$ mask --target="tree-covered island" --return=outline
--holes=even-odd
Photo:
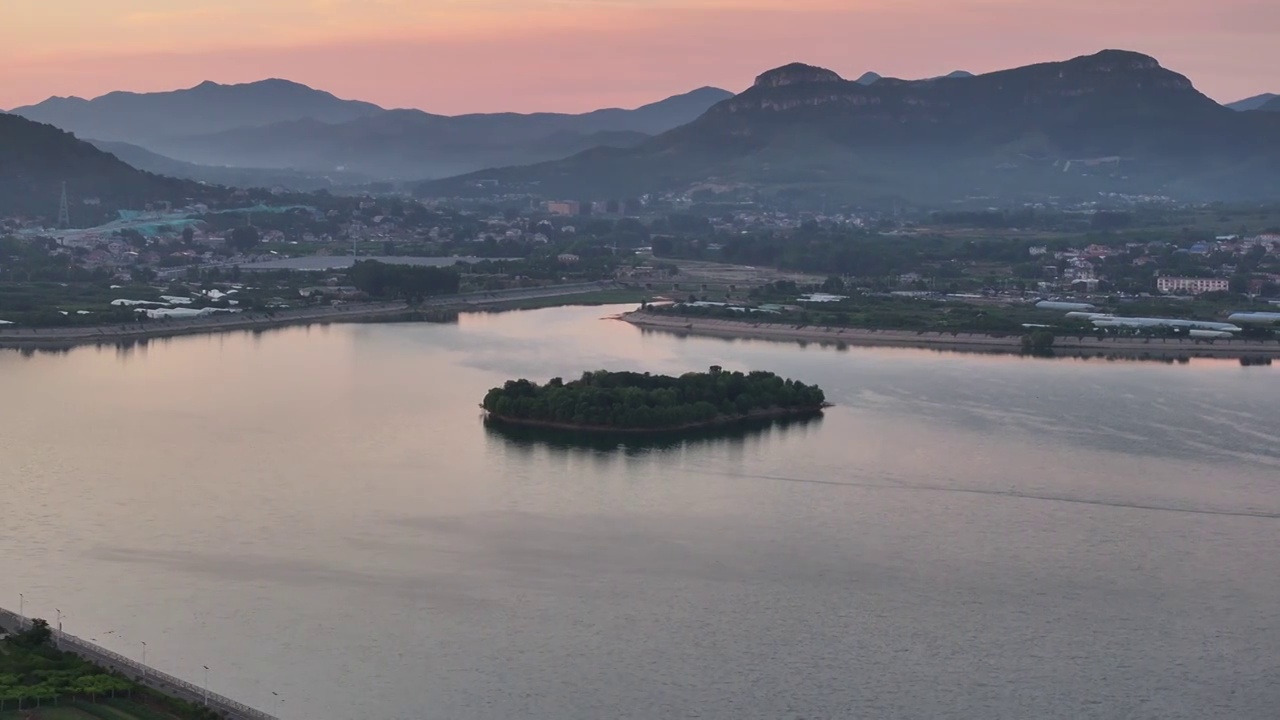
[[[661,431],[691,429],[755,419],[790,417],[820,412],[827,404],[822,389],[763,371],[727,372],[715,365],[706,373],[688,373],[675,377],[645,373],[596,371],[584,373],[579,380],[567,382],[555,377],[543,386],[525,379],[510,381],[486,393],[482,406],[490,419],[518,424],[598,431]]]

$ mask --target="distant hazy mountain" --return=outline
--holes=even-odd
[[[442,182],[426,183],[419,190],[428,196],[472,192],[480,179],[498,181],[498,192],[525,191],[576,198],[626,197],[655,192],[709,189],[754,193],[778,191],[820,193],[853,199],[889,196],[938,202],[972,195],[1094,195],[1106,191],[1216,198],[1273,196],[1280,192],[1280,115],[1231,112],[1195,90],[1188,79],[1161,67],[1154,58],[1132,52],[1106,51],[1093,55],[976,76],[910,81],[883,78],[870,85],[847,81],[832,71],[798,63],[763,73],[749,90],[717,105],[693,122],[626,149],[599,148],[565,160],[526,167],[489,170]]]
[[[1277,100],[1280,96],[1272,93],[1267,93],[1226,104],[1226,107],[1238,111],[1245,111],[1261,109],[1269,103]]]
[[[565,115],[545,114],[541,117],[561,118],[566,124],[565,129],[586,133],[613,131],[631,131],[650,135],[658,134],[692,121],[718,102],[733,97],[734,93],[715,87],[703,87],[689,92],[629,110],[616,108],[599,110],[579,115]]]
[[[706,87],[634,109],[604,109],[582,114],[478,114],[447,117],[414,110],[386,110],[369,103],[340,99],[328,93],[282,79],[237,85],[219,85],[210,81],[186,90],[157,93],[114,92],[92,100],[59,97],[12,111],[16,114],[53,125],[101,143],[126,143],[111,148],[141,166],[207,182],[275,183],[306,190],[337,176],[361,174],[378,179],[440,177],[494,165],[521,164],[562,158],[596,146],[626,147],[695,119],[713,105],[734,95],[728,91]],[[253,172],[231,173],[233,167]]]
[[[562,158],[596,146],[629,147],[654,134],[688,122],[733,93],[713,88],[704,88],[632,110],[608,109],[575,115],[550,113],[443,116],[415,110],[386,111],[342,123],[328,123],[309,118],[264,126],[240,128],[213,134],[155,141],[150,148],[166,155],[199,164],[284,168],[328,173],[338,168],[382,178],[416,179],[447,176],[495,165],[524,164]]]
[[[247,128],[157,145],[167,152],[198,163],[279,168],[318,172],[340,171],[361,173],[378,178],[418,178],[456,174],[495,164],[524,164],[566,157],[598,145],[630,146],[649,136],[626,131],[584,134],[525,117],[473,116],[466,120],[428,114],[414,110],[398,110],[338,125],[327,125],[310,119],[256,128]]]
[[[1270,99],[1270,100],[1256,108],[1258,111],[1273,112],[1280,112],[1280,96],[1278,96]]]
[[[875,72],[866,72],[854,82],[866,86],[872,84],[885,77]],[[974,75],[966,71],[955,71],[941,77],[950,78],[963,78],[974,77]],[[939,78],[930,78],[934,80]]]
[[[31,121],[16,115],[0,113],[0,216],[19,215],[46,219],[49,226],[56,220],[63,184],[67,188],[73,226],[94,225],[111,216],[116,209],[141,207],[149,202],[166,201],[181,203],[190,198],[203,198],[220,192],[192,182],[158,176],[135,169],[117,158],[52,126]]]
[[[277,169],[226,167],[194,164],[167,157],[133,144],[110,141],[88,140],[94,146],[113,155],[133,167],[147,172],[204,183],[241,188],[259,187],[264,188],[284,187],[299,191],[330,190],[336,188],[358,186],[371,182],[371,178],[353,173],[332,172],[324,174]]]
[[[383,112],[381,108],[369,103],[340,99],[328,93],[286,80],[271,79],[245,84],[228,85],[206,82],[189,89],[151,93],[114,92],[91,100],[54,97],[38,104],[14,109],[12,113],[53,125],[82,137],[128,142],[146,147],[159,139],[217,132],[248,126],[257,126],[306,118],[329,123],[343,122]]]

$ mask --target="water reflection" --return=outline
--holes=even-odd
[[[74,337],[60,337],[55,329],[52,337],[41,336],[39,328],[12,341],[0,337],[0,351],[11,351],[28,358],[48,354],[64,354],[79,347],[114,348],[121,359],[127,359],[137,350],[145,352],[148,343],[167,344],[175,339],[218,336],[250,338],[257,346],[265,338],[290,332],[300,328],[310,331],[314,326],[325,330],[332,325],[376,325],[408,322],[445,325],[458,323],[459,312],[429,309],[421,311],[408,311],[399,315],[387,315],[370,318],[325,318],[302,320],[295,322],[280,321],[274,324],[243,328],[225,328],[214,324],[190,325],[185,321],[174,322],[160,321],[140,329],[150,331],[154,334],[121,336],[113,334],[116,328],[106,326],[96,329],[99,334]],[[123,325],[118,330],[134,332]]]
[[[647,336],[626,323],[599,320],[611,307],[468,316],[455,325],[332,325],[156,340],[119,362],[113,345],[24,359],[0,352],[0,482],[10,506],[0,533],[0,573],[34,612],[68,611],[70,632],[94,633],[120,653],[139,651],[127,638],[147,637],[162,670],[198,679],[203,663],[219,669],[215,690],[246,701],[287,693],[286,718],[638,718],[698,715],[706,720],[770,720],[781,717],[1098,719],[1109,709],[1141,707],[1148,717],[1274,719],[1280,696],[1262,672],[1280,647],[1274,599],[1280,596],[1280,446],[1280,384],[1264,382],[1277,368],[1242,368],[1238,359],[1191,359],[1190,367],[853,347],[846,353],[779,343]],[[566,377],[590,368],[678,373],[711,365],[772,371],[819,384],[837,404],[825,417],[663,437],[603,437],[483,426],[476,405],[487,389],[514,377]]]
[[[485,419],[484,424],[488,440],[518,451],[530,452],[543,448],[562,453],[585,451],[596,453],[609,453],[620,452],[630,456],[677,448],[706,447],[739,447],[751,442],[769,439],[780,439],[793,435],[805,435],[819,427],[823,418],[821,412],[808,416],[780,419],[765,419],[748,421],[725,427],[642,434],[622,432],[613,433],[583,432],[513,425]]]

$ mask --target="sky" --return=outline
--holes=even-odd
[[[0,109],[34,103],[52,95],[94,97],[113,90],[154,91],[191,87],[205,80],[228,83],[278,77],[389,107],[415,107],[439,113],[510,111],[584,111],[601,107],[631,107],[709,84],[740,92],[762,71],[795,61],[824,66],[852,79],[868,70],[903,78],[936,76],[958,69],[983,72],[1119,48],[1152,54],[1166,67],[1188,76],[1201,91],[1222,102],[1280,89],[1280,3],[1275,0],[0,0]]]

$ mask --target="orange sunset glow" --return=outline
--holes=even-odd
[[[981,72],[1094,52],[1109,46],[1155,55],[1165,66],[1188,75],[1202,91],[1223,102],[1280,88],[1280,69],[1273,57],[1280,27],[1280,3],[1244,0],[792,0],[783,3],[760,0],[179,0],[5,0],[0,28],[0,108],[38,102],[51,94],[90,97],[114,90],[154,91],[193,86],[201,81],[242,82],[277,76],[392,107],[415,107],[442,113],[508,110],[580,111],[608,105],[634,105],[705,84],[740,90],[764,69],[797,60],[826,66],[854,78],[866,70],[904,77],[931,76],[958,69]]]

